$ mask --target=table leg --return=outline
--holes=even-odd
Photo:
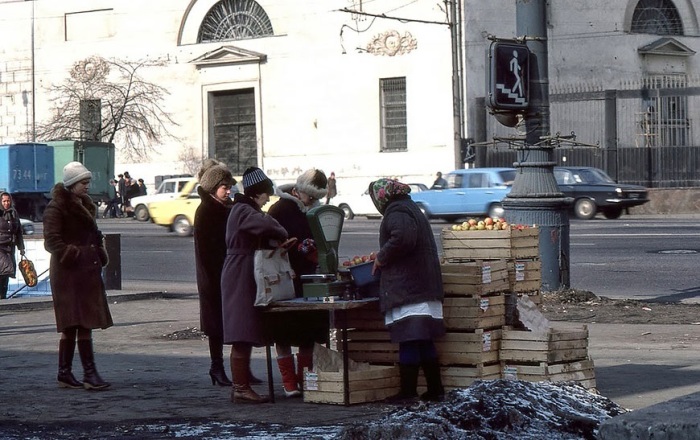
[[[344,393],[343,397],[345,407],[350,405],[349,375],[348,371],[349,367],[348,340],[347,329],[347,313],[344,309],[339,311],[341,326],[341,335],[343,355],[342,354],[343,364],[343,377]]]
[[[271,347],[268,343],[265,348],[266,354],[267,377],[268,381],[268,390],[269,398],[271,403],[275,403],[274,388],[272,369],[271,351]]]

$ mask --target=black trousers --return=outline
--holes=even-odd
[[[9,279],[9,275],[2,275],[4,276],[0,276],[0,299],[6,299],[8,294],[7,290],[8,290]]]

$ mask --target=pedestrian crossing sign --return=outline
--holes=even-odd
[[[488,81],[487,90],[489,105],[492,109],[513,110],[522,110],[527,108],[529,104],[528,94],[529,88],[529,58],[530,52],[526,45],[513,40],[501,40],[492,42],[488,51]]]

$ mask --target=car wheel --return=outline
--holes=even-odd
[[[503,207],[500,203],[493,203],[489,208],[487,215],[492,218],[503,218],[504,216],[505,211]]]
[[[173,223],[172,230],[179,236],[188,236],[192,235],[193,231],[193,227],[185,216],[180,215],[175,218]]]
[[[344,204],[340,205],[339,207],[343,210],[344,214],[344,218],[347,220],[351,220],[354,218],[354,214],[352,210],[348,205]]]
[[[584,220],[588,220],[593,218],[596,214],[597,209],[596,205],[594,201],[589,199],[584,198],[576,201],[574,208],[574,211],[577,218]]]
[[[618,207],[614,207],[616,208],[610,208],[603,210],[603,215],[604,215],[606,219],[617,219],[621,216],[623,209]]]
[[[134,215],[135,218],[140,221],[147,221],[150,219],[150,215],[148,209],[145,205],[140,204],[135,208]]]

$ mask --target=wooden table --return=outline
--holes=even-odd
[[[344,397],[344,405],[349,406],[349,382],[348,367],[349,363],[348,352],[347,323],[347,311],[364,307],[376,302],[379,298],[371,298],[356,300],[339,300],[335,299],[331,301],[327,298],[296,298],[296,299],[281,301],[273,303],[264,310],[264,313],[279,313],[303,311],[326,311],[333,314],[337,319],[335,323],[335,328],[339,328],[341,332],[340,340],[342,348]],[[270,401],[274,403],[274,385],[272,375],[272,365],[271,344],[266,344],[266,357],[268,381]]]

